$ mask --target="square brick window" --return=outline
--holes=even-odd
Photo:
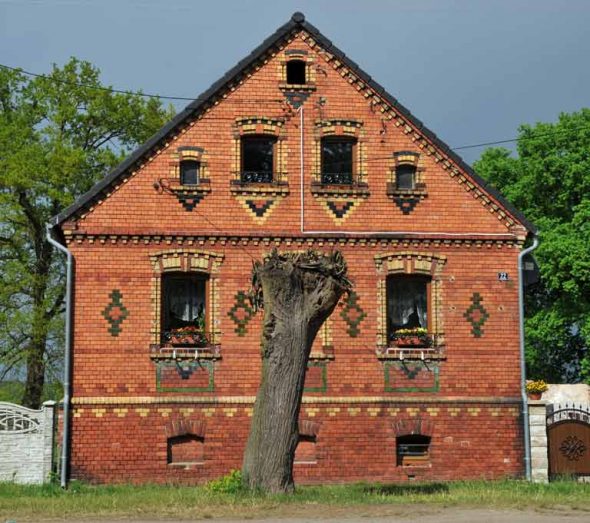
[[[287,62],[286,66],[287,74],[287,84],[294,84],[301,85],[306,84],[306,69],[307,65],[304,60],[299,60],[295,59]]]
[[[196,185],[199,183],[200,173],[200,162],[193,160],[184,160],[180,162],[180,181],[182,185]]]
[[[349,185],[353,183],[354,169],[354,152],[356,145],[356,139],[347,137],[324,137],[321,141],[321,183],[327,185]]]
[[[242,183],[272,183],[274,178],[275,164],[274,152],[277,140],[275,136],[256,135],[254,136],[242,136],[241,141],[241,156],[242,160],[241,179]]]
[[[301,435],[300,434],[298,443],[296,448],[294,460],[294,464],[313,464],[317,463],[316,444],[317,446],[316,438],[315,436]]]
[[[171,273],[163,275],[162,288],[162,344],[180,347],[205,347],[209,344],[206,331],[207,297],[207,277],[200,274]]]
[[[204,463],[204,439],[200,437],[190,434],[168,438],[167,443],[167,462],[171,465],[187,465],[200,464]]]
[[[399,347],[427,347],[431,346],[430,327],[430,287],[431,277],[424,275],[392,275],[387,278],[386,290],[387,312],[387,333],[389,342]]]
[[[410,435],[398,436],[396,439],[396,446],[397,466],[428,466],[430,463],[430,445],[431,437],[417,434]]]

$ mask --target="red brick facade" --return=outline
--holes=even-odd
[[[78,207],[59,225],[76,261],[71,476],[101,482],[205,482],[240,467],[259,378],[261,314],[254,315],[244,294],[249,288],[252,259],[260,259],[271,250],[340,249],[346,257],[355,294],[339,305],[315,341],[307,377],[300,422],[303,443],[294,469],[297,482],[513,477],[522,474],[518,336],[517,257],[527,233],[523,221],[487,190],[408,114],[395,107],[303,21],[294,20],[248,64],[118,177]],[[208,348],[162,348],[162,279],[171,274],[200,274],[206,279]],[[418,274],[428,279],[429,330],[436,335],[432,349],[394,349],[387,333],[387,277]],[[240,184],[241,140],[249,134],[274,136],[274,184]],[[321,183],[321,139],[326,136],[348,136],[354,138],[354,181],[351,185],[329,186]],[[396,459],[397,438],[415,433],[431,438],[427,456],[422,463],[401,466]],[[416,166],[416,189],[404,192],[395,189],[395,169],[403,155]],[[306,63],[306,84],[295,89],[286,84],[285,64],[294,57]],[[180,185],[179,163],[188,159],[200,162],[200,183],[196,186]],[[499,272],[508,273],[508,281],[499,281]]]

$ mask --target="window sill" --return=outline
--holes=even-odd
[[[337,185],[333,185],[323,184],[317,181],[311,183],[311,192],[315,197],[322,196],[337,196],[368,198],[370,195],[368,184],[364,183],[357,183]]]
[[[333,347],[324,347],[322,351],[311,352],[309,356],[309,361],[330,361],[335,359]]]
[[[443,346],[439,346],[437,347],[420,348],[416,347],[390,347],[377,349],[376,353],[379,360],[424,360],[428,361],[437,360],[437,361],[446,360],[446,355],[442,352]]]
[[[154,361],[168,361],[197,360],[217,360],[221,359],[220,349],[220,345],[214,345],[203,347],[177,346],[177,347],[170,346],[150,345],[150,358]]]
[[[230,190],[233,195],[256,195],[260,194],[264,195],[281,196],[285,196],[289,194],[289,187],[287,182],[258,183],[252,182],[243,182],[240,180],[232,180],[230,183]]]
[[[182,469],[188,470],[191,469],[206,465],[204,461],[200,461],[198,462],[188,462],[168,463],[167,465],[169,468]]]
[[[177,182],[171,184],[168,188],[171,191],[176,194],[183,193],[199,193],[206,194],[211,192],[211,185],[209,179],[202,179],[196,184],[181,184]]]
[[[296,84],[292,84],[284,82],[279,83],[279,89],[284,92],[306,92],[310,93],[316,91],[316,86],[314,83]]]
[[[416,187],[412,189],[402,189],[398,188],[394,183],[387,183],[386,195],[394,197],[409,197],[407,198],[417,197],[421,199],[427,197],[427,192],[425,184],[416,184]]]

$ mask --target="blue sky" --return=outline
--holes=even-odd
[[[90,61],[101,69],[103,80],[114,87],[177,96],[197,96],[299,9],[310,21],[452,147],[515,137],[518,124],[555,120],[560,112],[571,112],[590,105],[590,0],[363,0],[268,1],[242,0],[195,1],[181,0],[0,0],[0,63],[40,73],[48,72],[53,62],[63,64],[71,55]],[[458,151],[469,163],[478,158],[483,148]]]

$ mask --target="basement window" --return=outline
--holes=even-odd
[[[302,60],[291,60],[286,64],[287,72],[287,84],[297,84],[299,85],[306,84],[306,62]]]
[[[429,464],[430,460],[430,447],[431,437],[419,434],[407,435],[396,437],[396,444],[397,466],[425,466]]]
[[[353,183],[353,171],[354,163],[353,161],[356,139],[344,137],[324,137],[321,142],[321,183],[327,185],[349,185]]]
[[[167,464],[181,467],[204,463],[204,438],[189,434],[168,438],[167,443]]]
[[[294,464],[317,464],[316,444],[317,444],[315,436],[305,435],[299,435],[299,438],[294,457]]]
[[[272,136],[257,135],[255,136],[243,136],[241,142],[242,163],[241,180],[244,183],[272,183],[273,179],[274,165],[274,152],[276,141],[276,137]]]
[[[184,160],[180,162],[180,181],[182,185],[197,185],[199,181],[200,162],[193,160]]]

